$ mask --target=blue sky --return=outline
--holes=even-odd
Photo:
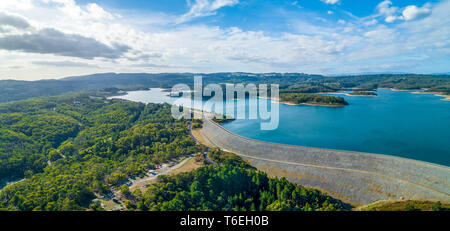
[[[18,0],[0,2],[0,79],[28,79],[53,78],[102,72],[230,72],[234,71],[257,72],[298,72],[320,74],[337,74],[379,72],[435,73],[450,72],[450,0],[411,1],[399,0],[230,0],[84,0]]]
[[[289,23],[294,19],[299,19],[304,20],[313,24],[325,24],[322,20],[327,20],[327,24],[335,23],[340,19],[345,19],[350,20],[354,17],[365,18],[377,13],[377,5],[383,1],[372,0],[368,1],[354,0],[340,0],[333,4],[325,1],[316,0],[241,0],[235,4],[231,4],[218,9],[212,12],[212,15],[197,18],[185,23],[190,24],[204,24],[225,27],[237,27],[247,30],[261,30],[269,32],[281,32],[291,30]],[[83,0],[77,2],[84,4],[95,2],[106,8],[114,10],[121,10],[138,11],[144,14],[160,13],[162,12],[169,15],[182,15],[189,11],[192,4],[195,4],[195,0],[132,0],[128,1],[118,0],[103,0],[97,1]],[[411,5],[422,6],[427,3],[436,3],[440,1],[410,0],[391,0],[393,6],[403,8]],[[227,2],[234,2],[233,0]]]

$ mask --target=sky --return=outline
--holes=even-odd
[[[225,72],[252,72],[256,73],[279,72],[292,72],[330,75],[368,73],[450,73],[450,0],[366,0],[137,0],[0,0],[0,79],[32,80],[57,78],[107,72],[126,73],[160,73],[187,72],[202,73]]]

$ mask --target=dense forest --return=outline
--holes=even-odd
[[[340,106],[344,106],[349,104],[343,99],[345,98],[339,97],[316,94],[294,93],[281,93],[280,96],[280,101],[282,102],[286,102],[296,104],[310,104],[321,105]]]
[[[440,93],[450,94],[450,75],[440,75],[390,74],[368,75],[329,77],[318,75],[311,75],[299,73],[267,73],[263,74],[243,73],[214,73],[210,74],[176,73],[147,74],[143,73],[127,74],[105,73],[86,76],[72,77],[55,80],[23,81],[9,80],[0,80],[0,102],[10,102],[34,97],[49,96],[84,90],[96,90],[113,87],[119,88],[123,90],[143,89],[153,87],[157,87],[170,88],[176,84],[182,83],[193,86],[193,82],[194,76],[199,75],[203,76],[203,84],[216,83],[252,83],[256,84],[267,83],[280,84],[280,92],[291,93],[310,93],[333,92],[356,89],[368,91],[372,91],[378,88],[393,88],[403,90],[416,90],[425,88]]]
[[[93,198],[106,193],[113,187],[119,186],[131,176],[143,175],[146,171],[167,160],[197,152],[199,148],[188,134],[187,121],[172,119],[169,104],[145,104],[112,100],[106,100],[85,94],[74,94],[61,96],[35,99],[0,105],[0,180],[26,179],[5,187],[0,192],[0,208],[10,210],[83,210],[89,207]]]
[[[131,210],[174,211],[283,211],[289,210],[298,211],[329,211],[348,210],[349,206],[316,190],[308,189],[290,182],[283,178],[279,179],[270,178],[265,174],[254,169],[246,163],[238,156],[216,149],[211,151],[210,158],[216,161],[216,165],[204,167],[194,171],[173,176],[160,176],[158,183],[151,185],[144,193],[138,190],[128,194],[127,208]]]

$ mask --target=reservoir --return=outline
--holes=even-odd
[[[430,94],[415,94],[411,91],[394,91],[387,89],[378,89],[378,97],[365,97],[341,95],[351,105],[344,107],[330,107],[280,104],[280,121],[278,129],[267,131],[260,130],[260,121],[246,119],[233,121],[222,125],[228,130],[242,136],[257,140],[285,144],[322,148],[392,155],[444,165],[450,167],[450,101],[443,101],[441,97]],[[173,103],[177,98],[168,97],[169,92],[164,92],[160,89],[152,89],[148,91],[131,91],[126,95],[113,97],[146,103]],[[237,104],[244,103],[249,100],[267,100],[265,99],[236,100]]]

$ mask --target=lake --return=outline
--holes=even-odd
[[[443,101],[441,97],[430,94],[415,94],[411,91],[394,91],[387,89],[378,89],[378,97],[365,97],[341,95],[351,105],[344,107],[329,107],[298,105],[290,105],[280,104],[280,123],[278,129],[269,131],[260,130],[260,120],[237,120],[222,125],[227,129],[239,135],[257,140],[278,143],[322,148],[384,154],[413,159],[450,166],[450,101]],[[166,92],[161,89],[153,89],[149,91],[136,91],[128,92],[128,95],[113,97],[146,103],[173,103],[177,98],[168,97]],[[249,100],[267,100],[265,99],[237,100],[238,103],[244,103]]]

